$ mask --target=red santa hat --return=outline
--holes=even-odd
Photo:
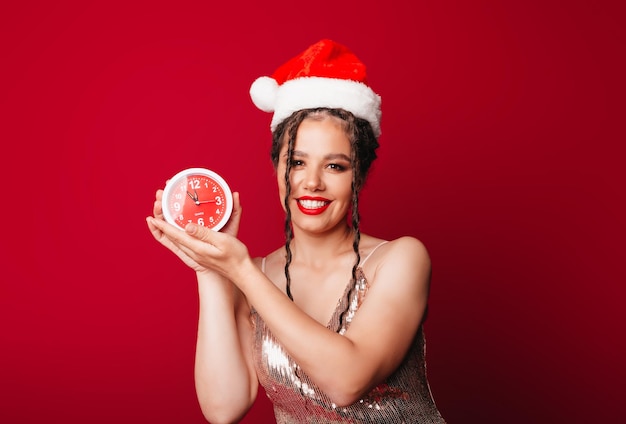
[[[263,76],[254,81],[250,89],[250,95],[255,106],[263,111],[274,112],[270,127],[273,132],[280,123],[294,112],[303,109],[320,107],[339,108],[349,111],[355,116],[369,121],[376,137],[380,136],[381,98],[367,84],[366,67],[348,48],[331,40],[323,39],[288,61],[277,69],[271,77]]]

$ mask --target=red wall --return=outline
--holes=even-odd
[[[515,2],[446,0],[437,2],[402,1],[396,2],[320,2],[299,5],[292,2],[169,2],[4,2],[1,7],[0,123],[3,223],[0,240],[0,423],[123,423],[204,422],[195,399],[192,375],[197,308],[194,275],[152,239],[143,218],[150,213],[154,192],[174,173],[189,166],[205,166],[220,172],[241,195],[245,213],[240,236],[257,256],[282,243],[282,216],[269,157],[269,115],[255,109],[248,97],[249,84],[318,39],[328,37],[346,44],[369,65],[370,85],[384,97],[380,156],[363,197],[363,230],[388,239],[408,233],[425,241],[434,263],[430,317],[426,325],[430,384],[443,415],[452,423],[566,423],[612,422],[623,415],[624,343],[624,154],[624,29],[617,6],[606,2]],[[261,396],[245,423],[272,422],[266,400]]]

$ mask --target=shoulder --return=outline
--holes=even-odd
[[[264,275],[278,287],[284,286],[284,269],[286,260],[284,247],[280,247],[263,257],[257,257],[253,258],[253,262],[257,267],[258,269],[262,271]]]
[[[363,267],[363,271],[372,285],[378,280],[393,280],[394,283],[389,282],[388,284],[401,284],[413,282],[419,282],[419,285],[428,284],[430,278],[431,266],[430,256],[427,249],[424,244],[416,238],[409,236],[404,236],[381,244],[382,240],[379,242]],[[367,240],[366,245],[371,245],[372,240]]]
[[[416,238],[409,236],[403,236],[388,243],[389,247],[388,257],[387,260],[395,260],[393,259],[416,261],[420,263],[426,262],[430,265],[430,256],[424,244]]]
[[[375,265],[378,267],[387,264],[394,263],[392,264],[409,263],[415,265],[417,263],[430,266],[430,256],[426,247],[421,241],[414,237],[409,236],[405,236],[392,240],[386,241],[369,236],[364,240],[362,256],[367,257],[369,265]]]
[[[265,261],[266,270],[268,265],[273,265],[276,263],[284,262],[284,258],[285,256],[284,251],[284,247],[279,247],[265,256],[261,256],[252,258],[253,263],[261,270]]]

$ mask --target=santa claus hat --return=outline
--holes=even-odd
[[[261,110],[274,113],[270,127],[273,132],[280,123],[294,112],[303,109],[320,107],[339,108],[349,111],[355,116],[369,121],[376,137],[380,136],[381,98],[367,84],[366,67],[348,48],[331,40],[323,39],[288,61],[277,69],[271,77],[263,76],[255,80],[251,86],[250,93],[253,103]]]

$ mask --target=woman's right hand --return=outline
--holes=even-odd
[[[147,220],[149,229],[156,240],[171,251],[183,261],[183,262],[197,273],[211,273],[214,272],[200,265],[191,258],[161,231]],[[236,237],[238,232],[242,210],[238,192],[233,192],[233,211],[229,220],[225,226],[220,231],[229,235]],[[156,196],[153,208],[153,214],[154,218],[163,221],[163,225],[172,225],[165,222],[162,208],[162,202],[163,190],[160,189],[156,192]]]

